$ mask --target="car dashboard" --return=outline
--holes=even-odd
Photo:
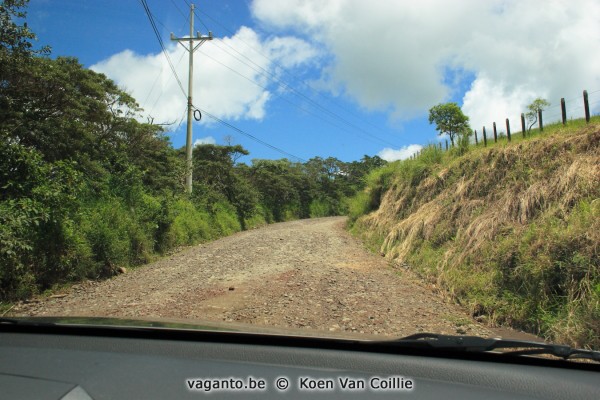
[[[557,399],[596,399],[600,393],[600,378],[598,365],[527,357],[506,357],[496,354],[456,354],[448,352],[398,349],[380,344],[350,340],[310,338],[228,332],[195,332],[180,330],[95,327],[25,326],[0,324],[0,399],[132,399],[199,398],[207,396],[214,398],[394,398],[403,397],[419,399],[457,398],[464,399],[523,399],[534,398]]]

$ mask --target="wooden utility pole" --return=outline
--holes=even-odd
[[[202,45],[205,41],[213,39],[212,32],[208,31],[208,36],[201,36],[199,32],[197,32],[194,38],[194,4],[190,4],[190,33],[189,37],[177,38],[171,32],[171,40],[179,42],[185,50],[189,52],[189,64],[188,87],[188,102],[186,146],[186,190],[190,195],[192,192],[192,130],[193,106],[192,100],[193,86],[193,54],[196,49]],[[187,47],[181,42],[188,42],[190,47]],[[198,42],[196,46],[194,42]]]

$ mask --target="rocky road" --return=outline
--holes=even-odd
[[[109,280],[77,284],[51,296],[18,304],[12,311],[13,316],[91,316],[198,322],[212,321],[229,324],[250,324],[262,327],[292,328],[301,333],[347,335],[357,333],[369,336],[403,336],[419,332],[516,337],[514,332],[494,330],[473,320],[465,310],[447,301],[431,286],[423,282],[408,270],[392,268],[385,259],[366,250],[362,243],[345,231],[345,217],[331,217],[273,224],[262,228],[238,233],[215,241],[188,248],[150,264],[130,270]]]

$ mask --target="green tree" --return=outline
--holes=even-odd
[[[34,49],[34,36],[25,23],[27,0],[3,0],[0,6],[0,299],[19,299],[57,284],[86,277],[94,279],[113,274],[118,266],[136,265],[147,261],[151,251],[164,252],[175,246],[209,239],[244,228],[247,221],[253,224],[299,218],[340,214],[344,212],[344,199],[363,187],[365,174],[386,163],[376,156],[349,163],[330,157],[315,157],[305,164],[281,160],[254,160],[250,166],[237,161],[249,151],[227,139],[228,146],[204,145],[194,147],[194,179],[198,189],[191,197],[183,193],[184,151],[173,149],[161,126],[142,122],[141,110],[136,100],[104,75],[85,68],[73,57],[49,58],[49,48]]]
[[[253,215],[258,204],[258,192],[249,181],[247,175],[242,167],[236,167],[235,162],[242,156],[250,153],[240,145],[231,145],[223,146],[208,144],[202,144],[194,147],[193,151],[194,163],[194,170],[193,177],[194,181],[201,184],[205,191],[202,195],[207,199],[212,195],[221,195],[236,209],[238,220],[244,230],[246,226],[246,219]],[[209,198],[208,203],[215,201]]]
[[[46,46],[38,50],[33,49],[32,41],[36,39],[35,34],[29,29],[24,21],[26,14],[25,8],[28,2],[27,0],[3,0],[0,4],[0,111],[0,127],[5,128],[3,123],[5,119],[21,109],[19,102],[21,91],[21,76],[27,69],[34,56],[48,54],[50,49]]]
[[[470,131],[469,124],[469,118],[465,116],[459,106],[455,103],[450,103],[438,104],[429,110],[429,124],[436,123],[436,130],[440,132],[438,135],[448,134],[453,146],[455,142],[454,140],[456,136]]]
[[[32,40],[36,40],[36,35],[28,28],[27,23],[23,21],[26,17],[26,11],[24,10],[28,3],[28,0],[3,0],[0,4],[0,62],[4,64],[16,58],[28,58],[38,54],[49,54],[49,47],[45,46],[37,50],[33,49]],[[23,20],[22,24],[17,23]]]
[[[341,172],[338,178],[344,195],[350,197],[363,188],[365,184],[365,177],[373,170],[382,167],[388,163],[376,155],[372,157],[364,155],[362,159],[358,161],[354,161],[343,164]]]
[[[287,159],[275,160],[254,159],[250,171],[250,177],[251,181],[260,194],[260,200],[263,206],[272,214],[272,218],[277,222],[285,220],[285,211],[295,209],[299,211],[299,189],[296,184],[298,175],[300,169]]]
[[[537,123],[538,119],[538,113],[543,110],[550,106],[550,104],[547,100],[540,98],[536,98],[532,103],[527,106],[527,110],[526,117],[530,125],[527,132],[530,132],[532,127]]]

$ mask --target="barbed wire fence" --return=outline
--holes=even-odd
[[[483,126],[481,130],[475,129],[472,136],[474,141],[470,144],[487,146],[489,141],[496,143],[500,140],[506,138],[509,143],[517,133],[524,138],[533,134],[531,131],[533,129],[536,133],[543,132],[545,125],[549,125],[561,123],[565,126],[575,119],[585,118],[586,124],[590,122],[592,116],[592,112],[600,102],[600,89],[589,92],[584,89],[582,95],[570,97],[566,100],[563,96],[558,103],[552,104],[544,109],[539,110],[533,121],[529,118],[525,112],[521,113],[520,118],[516,121],[507,118],[499,124],[495,120],[491,126]],[[456,144],[450,144],[446,138],[445,143],[431,144],[410,156],[409,159],[415,159],[419,157],[424,149],[435,146],[447,151]]]

